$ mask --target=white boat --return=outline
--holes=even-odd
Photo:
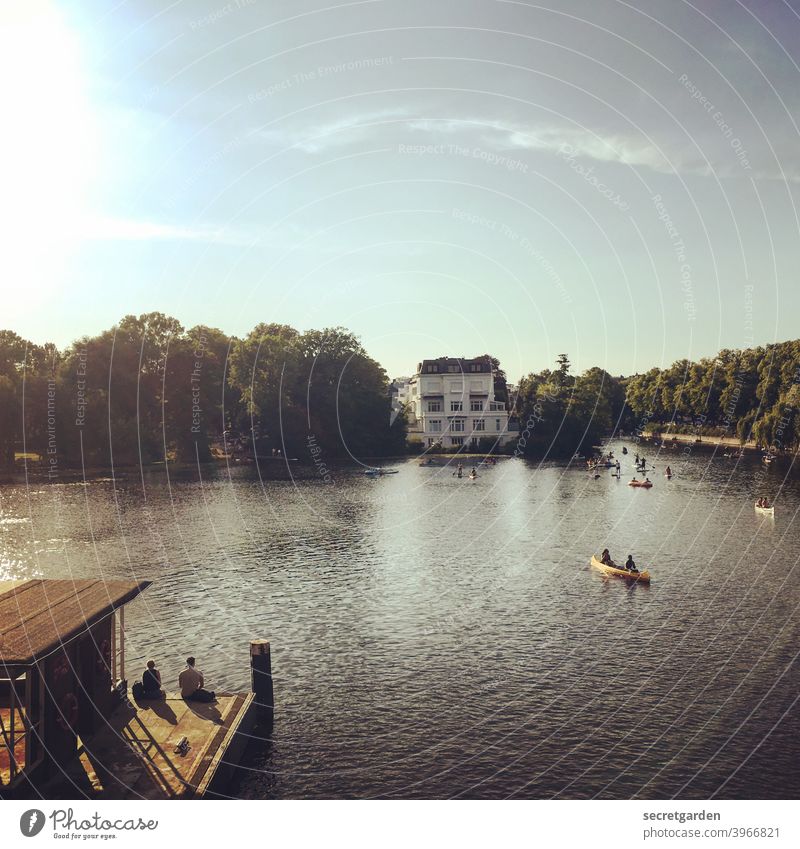
[[[768,507],[761,507],[756,504],[754,507],[755,511],[760,514],[774,516],[774,512],[775,510],[774,506]]]

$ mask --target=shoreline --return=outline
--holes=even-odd
[[[706,436],[687,434],[667,434],[663,433],[657,438],[652,431],[643,431],[642,438],[652,440],[657,439],[668,442],[674,441],[680,444],[689,444],[715,448],[722,446],[730,448],[737,448],[743,451],[758,452],[762,451],[752,439],[742,444],[737,437],[717,436]]]

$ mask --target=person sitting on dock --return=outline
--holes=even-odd
[[[638,573],[638,570],[634,561],[631,554],[629,554],[627,560],[625,564],[625,568],[626,570],[634,573]]]
[[[150,699],[157,699],[162,697],[161,680],[161,674],[157,668],[154,660],[149,660],[146,668],[142,676],[143,698]]]
[[[211,702],[216,700],[215,693],[204,689],[204,678],[203,673],[195,669],[195,657],[188,657],[186,662],[188,666],[179,674],[179,685],[183,699],[204,702]]]

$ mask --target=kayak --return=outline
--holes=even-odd
[[[395,469],[382,469],[374,468],[365,470],[364,474],[368,476],[372,476],[376,477],[391,474],[395,474],[399,471]]]
[[[774,516],[774,510],[775,510],[774,506],[768,508],[757,506],[759,505],[753,505],[756,512],[761,514]]]
[[[591,561],[591,565],[595,568],[607,574],[621,577],[638,582],[650,583],[650,575],[649,571],[641,571],[634,573],[619,567],[603,564],[597,556],[592,554]]]

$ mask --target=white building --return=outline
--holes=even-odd
[[[502,446],[514,436],[508,433],[508,413],[505,402],[495,400],[493,367],[490,357],[470,358],[444,358],[425,360],[418,365],[417,372],[410,380],[410,400],[413,410],[409,430],[409,439],[421,443],[424,448],[477,447],[481,439],[488,439]]]
[[[411,404],[411,384],[412,378],[406,377],[397,377],[392,380],[389,387],[389,391],[391,399],[391,415],[390,424],[393,424],[399,412]]]

